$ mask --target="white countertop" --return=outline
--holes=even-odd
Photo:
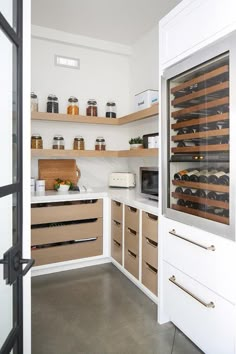
[[[141,209],[154,214],[158,215],[158,202],[141,197],[134,189],[109,188],[103,187],[105,188],[98,188],[88,189],[87,192],[79,192],[75,191],[61,192],[54,191],[36,192],[31,194],[31,203],[33,204],[38,203],[67,201],[76,200],[97,199],[107,197],[128,205]]]

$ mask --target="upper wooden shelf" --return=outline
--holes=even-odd
[[[78,115],[71,115],[56,113],[36,112],[32,112],[31,115],[32,120],[54,121],[69,122],[79,123],[94,124],[117,125],[121,125],[125,124],[144,119],[158,115],[159,105],[155,104],[149,108],[115,119],[111,118],[99,117],[94,117]]]
[[[47,158],[50,157],[61,158],[68,157],[66,158],[73,157],[98,157],[96,158],[108,157],[154,157],[158,156],[158,149],[154,148],[152,149],[146,149],[124,150],[119,151],[113,150],[107,150],[103,151],[91,150],[67,150],[45,149],[31,149],[31,153],[32,157],[43,158],[43,157]]]

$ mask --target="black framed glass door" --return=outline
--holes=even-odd
[[[1,124],[0,143],[0,164],[1,168],[0,179],[0,315],[0,354],[13,353],[23,353],[23,285],[22,278],[30,268],[33,262],[29,260],[22,259],[22,225],[23,221],[22,210],[23,209],[22,202],[22,15],[22,0],[6,0],[1,2],[0,7],[0,88],[1,92],[0,107]],[[28,265],[23,269],[24,262]]]

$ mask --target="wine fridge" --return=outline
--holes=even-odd
[[[166,217],[182,222],[230,239],[234,240],[234,221],[235,217],[233,184],[234,158],[232,151],[235,144],[231,128],[236,124],[230,120],[236,120],[236,115],[230,119],[234,100],[236,104],[235,95],[230,84],[235,80],[233,73],[235,73],[236,59],[234,46],[231,46],[232,36],[227,39],[199,52],[193,56],[165,71],[162,78],[162,132],[164,136],[162,148],[165,157],[162,162],[163,200],[163,212]]]

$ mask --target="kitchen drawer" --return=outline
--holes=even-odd
[[[235,310],[233,305],[210,290],[209,289],[180,271],[164,262],[164,282],[163,295],[165,310],[169,316],[171,321],[193,341],[197,345],[206,353],[213,354],[221,354],[225,353],[230,354],[234,354],[234,329],[235,331],[234,316]],[[185,289],[180,288],[175,284],[178,284]],[[171,282],[170,279],[173,279],[176,283]]]
[[[146,261],[142,261],[142,284],[147,287],[150,291],[156,295],[157,295],[157,284],[158,280],[157,269],[147,262]]]
[[[73,224],[62,226],[57,226],[41,228],[33,229],[31,231],[31,245],[38,245],[51,243],[56,242],[68,241],[73,240],[86,238],[93,237],[103,237],[103,218],[99,218],[94,220],[96,221],[77,224]]]
[[[73,202],[68,205],[55,205],[58,203],[51,203],[50,206],[40,207],[31,207],[31,224],[38,224],[58,222],[63,221],[67,221],[87,219],[102,217],[103,215],[103,200],[98,200],[93,203],[85,203],[81,202],[77,203]]]
[[[123,208],[123,204],[117,201],[112,200],[111,203],[111,215],[112,219],[118,221],[122,223]]]
[[[142,259],[147,262],[152,266],[157,269],[158,265],[158,244],[154,241],[143,235],[142,240]]]
[[[155,215],[143,211],[142,214],[142,234],[156,242],[158,242],[158,217]]]
[[[130,250],[126,248],[125,249],[125,256],[124,265],[125,269],[135,277],[138,279],[139,279],[139,257],[135,253]]]
[[[134,230],[138,232],[139,232],[139,209],[126,205],[125,208],[125,227],[129,227]]]
[[[125,248],[128,249],[129,249],[137,255],[139,255],[139,233],[131,229],[126,227],[125,230]]]
[[[164,238],[163,253],[163,258],[172,265],[183,271],[195,279],[227,299],[235,303],[236,301],[236,282],[232,280],[233,272],[236,268],[235,243],[234,243],[198,229],[175,222],[171,222],[166,228],[166,233]],[[170,233],[172,231],[174,235]]]
[[[122,243],[118,241],[114,238],[112,238],[111,243],[111,255],[116,261],[122,265]]]
[[[112,220],[111,229],[111,233],[112,237],[116,239],[119,243],[122,243],[122,223],[119,222],[115,220]]]
[[[94,240],[90,240],[79,243],[73,244],[63,245],[44,248],[32,250],[31,253],[32,258],[35,259],[35,266],[65,261],[95,256],[102,255],[103,251],[103,237],[99,237]]]

